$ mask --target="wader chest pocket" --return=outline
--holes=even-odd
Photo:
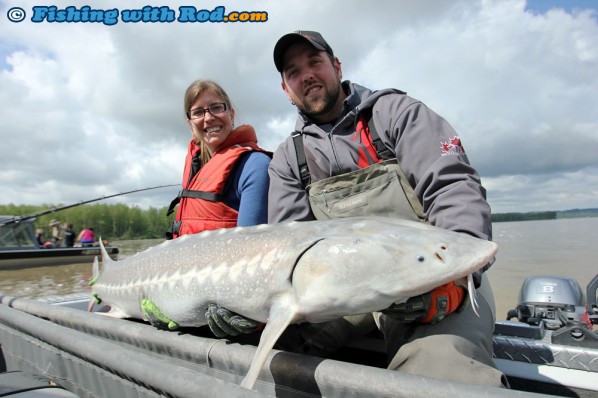
[[[317,219],[340,218],[368,215],[387,216],[399,216],[403,218],[418,221],[417,209],[413,208],[410,200],[416,200],[415,206],[421,208],[409,184],[406,193],[400,179],[400,170],[397,162],[386,161],[366,168],[325,179],[309,185],[307,190],[312,211]],[[408,184],[407,180],[403,183]]]

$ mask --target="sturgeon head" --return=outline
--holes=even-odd
[[[410,297],[423,294],[443,284],[465,277],[471,281],[471,274],[488,264],[497,252],[497,245],[493,242],[417,222],[377,218],[367,218],[345,223],[345,232],[320,241],[303,254],[296,265],[293,275],[293,287],[298,298],[300,311],[299,317],[310,322],[321,322],[337,318],[339,314],[358,314],[384,309],[394,303],[404,302]],[[470,281],[469,294],[475,293]]]

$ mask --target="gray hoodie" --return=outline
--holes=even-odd
[[[484,239],[491,239],[490,207],[486,201],[486,194],[477,172],[470,164],[456,132],[446,121],[421,102],[396,90],[373,91],[345,80],[342,85],[348,95],[344,104],[343,115],[333,124],[316,125],[299,111],[295,129],[302,133],[306,156],[312,183],[330,177],[358,169],[358,154],[360,142],[355,133],[355,122],[360,111],[372,107],[373,121],[383,143],[395,154],[402,169],[423,206],[428,219],[435,226],[472,235]],[[289,137],[277,148],[269,167],[270,182],[269,197],[269,223],[296,220],[313,220],[306,191],[301,183],[293,139]]]

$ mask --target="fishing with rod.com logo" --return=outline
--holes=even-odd
[[[267,22],[269,14],[265,11],[233,11],[227,12],[224,6],[219,6],[210,10],[198,8],[194,6],[181,6],[176,9],[165,6],[152,6],[148,5],[137,9],[98,9],[87,5],[79,7],[71,6],[60,8],[54,5],[47,6],[33,6],[30,11],[20,7],[12,7],[7,12],[8,20],[15,23],[24,22],[30,16],[29,20],[34,23],[102,23],[109,26],[115,25],[119,22],[128,23],[245,23]]]

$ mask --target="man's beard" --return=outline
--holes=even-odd
[[[338,86],[333,87],[330,92],[326,87],[325,89],[325,93],[323,98],[315,102],[311,103],[302,102],[298,102],[298,107],[302,113],[309,117],[316,117],[324,115],[330,111],[335,105],[340,93],[340,84],[336,85]]]

